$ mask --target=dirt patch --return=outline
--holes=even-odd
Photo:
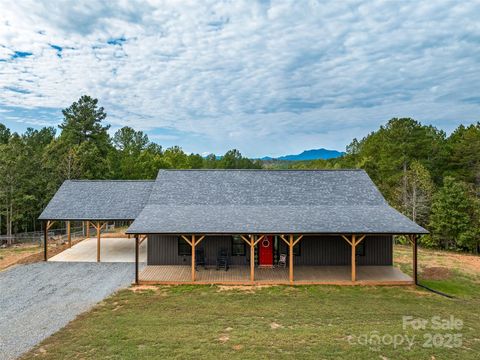
[[[134,292],[153,291],[157,291],[160,289],[156,286],[152,285],[134,285],[129,288],[130,291]]]
[[[25,249],[25,251],[18,252],[12,251],[8,251],[11,249],[2,249],[2,252],[0,254],[0,270],[5,269],[15,264],[16,264],[23,259],[28,257],[37,252],[40,251],[38,247],[31,247],[31,249]]]
[[[276,329],[283,328],[283,325],[279,324],[275,322],[273,322],[270,324],[270,328],[274,330]]]
[[[0,270],[2,270],[12,266],[16,264],[28,264],[43,261],[43,249],[37,246],[33,246],[31,251],[19,252],[21,253],[10,252],[6,253],[0,261]],[[58,244],[54,243],[50,243],[48,246],[48,258],[52,257],[67,249],[68,249],[68,243]],[[83,238],[76,240],[72,240],[72,246],[84,240]]]
[[[470,275],[479,276],[480,274],[480,256],[473,254],[461,253],[450,251],[446,251],[423,248],[419,248],[418,252],[419,256],[419,264],[428,267],[436,267],[457,268],[462,272]],[[395,245],[395,254],[394,260],[396,264],[406,264],[411,266],[412,262],[412,252],[410,247],[401,245]]]
[[[450,269],[445,267],[428,267],[422,270],[422,278],[430,280],[443,280],[447,279],[451,277],[452,273]]]
[[[229,336],[225,335],[221,335],[218,339],[221,343],[225,343],[230,340]]]

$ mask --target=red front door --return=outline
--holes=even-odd
[[[259,266],[273,266],[273,257],[274,241],[273,236],[265,236],[265,238],[261,240],[258,244],[259,248],[258,247],[259,259]]]

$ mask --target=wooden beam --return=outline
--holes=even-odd
[[[186,236],[182,235],[180,236],[191,246],[193,246],[192,243]]]
[[[249,245],[251,245],[251,243],[250,239],[247,239],[244,235],[240,235],[241,238]]]
[[[192,265],[191,272],[192,270],[191,277],[193,283],[195,280],[196,271],[195,266],[195,254],[196,240],[195,235],[192,235],[191,241],[192,247],[192,252],[191,261]]]
[[[47,225],[46,226],[47,230],[48,230],[52,227],[55,222],[56,221],[47,221]]]
[[[201,236],[198,240],[197,238],[196,245],[198,245],[205,237],[206,236]]]
[[[352,282],[355,282],[356,280],[356,235],[352,235],[351,242],[351,278]]]
[[[97,222],[95,227],[97,231],[97,262],[100,262],[101,256],[101,227],[100,222]]]
[[[280,238],[285,242],[287,246],[289,246],[289,242],[285,237],[284,235],[280,235]]]
[[[295,246],[303,237],[303,235],[301,235],[294,241],[293,246]]]
[[[135,235],[135,284],[138,285],[139,283],[139,242],[139,235]]]
[[[355,246],[356,246],[360,243],[365,239],[366,235],[363,235],[356,241]]]
[[[142,239],[140,239],[139,244],[140,245],[143,241],[147,239],[148,235],[144,235]]]
[[[344,240],[351,246],[353,246],[352,241],[351,243],[350,239],[348,239],[345,235],[341,235]]]
[[[192,243],[189,238],[188,239],[185,235],[181,235],[182,239],[186,241],[188,244],[188,245],[192,246]]]
[[[294,261],[293,260],[293,245],[294,241],[293,238],[294,238],[292,233],[289,237],[289,280],[290,284],[293,284],[294,279],[293,266]]]
[[[258,244],[258,242],[259,242],[265,238],[265,235],[260,236],[256,241],[255,240],[253,246],[254,244],[254,246]]]
[[[418,283],[418,252],[417,241],[417,237],[416,235],[412,235],[413,249],[413,276],[415,285],[419,284]]]
[[[47,261],[48,257],[48,248],[47,250],[48,242],[48,233],[47,222],[44,222],[44,257],[43,261]]]
[[[69,248],[71,248],[72,244],[71,239],[71,222],[69,221],[68,220],[66,224],[67,226],[67,239]]]
[[[255,268],[255,247],[254,236],[252,235],[250,235],[250,281],[253,282],[254,282],[255,277],[254,273],[255,271],[254,266]]]

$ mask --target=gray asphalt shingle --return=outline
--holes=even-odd
[[[362,170],[223,170],[160,170],[147,204],[128,230],[129,233],[358,233],[426,233],[427,231],[410,220],[388,205],[381,194],[366,173]]]
[[[123,181],[101,180],[67,180],[62,185],[39,217],[42,220],[132,220],[136,218],[147,202],[154,181]]]
[[[47,220],[134,220],[127,233],[330,233],[377,233],[394,234],[427,233],[427,231],[390,207],[364,170],[160,170],[155,181],[65,181],[39,218]]]

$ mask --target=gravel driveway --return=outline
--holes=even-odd
[[[74,263],[46,262],[17,266],[7,270],[0,272],[0,359],[14,359],[64,326],[79,314],[87,310],[116,290],[130,285],[134,279],[134,264],[122,263]]]

